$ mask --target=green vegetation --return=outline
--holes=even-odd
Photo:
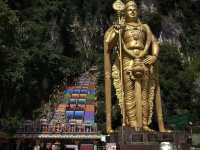
[[[101,129],[105,129],[105,119],[104,102],[103,45],[103,35],[105,31],[111,24],[113,19],[112,0],[90,0],[86,1],[80,0],[31,0],[27,1],[23,0],[0,0],[0,90],[0,130],[12,130],[18,126],[22,120],[35,118],[36,113],[43,103],[48,102],[48,98],[53,89],[64,77],[68,77],[69,82],[73,77],[85,71],[92,65],[96,64],[99,70],[98,85],[99,110],[97,116],[97,120]],[[163,0],[157,2],[158,12],[143,16],[142,17],[145,21],[149,23],[154,33],[159,34],[161,27],[162,17],[176,11],[182,12],[180,16],[175,16],[175,19],[182,25],[184,32],[180,37],[182,48],[180,49],[166,43],[161,47],[160,64],[160,77],[161,81],[162,97],[164,101],[164,112],[168,121],[172,120],[181,114],[185,113],[191,116],[192,121],[196,121],[200,120],[200,81],[199,77],[200,69],[200,41],[200,20],[199,15],[200,5],[200,1],[185,1]],[[112,96],[114,104],[113,109],[113,121],[116,128],[120,121],[119,109],[117,103],[116,96]],[[188,119],[182,119],[186,121],[182,124],[186,124]]]

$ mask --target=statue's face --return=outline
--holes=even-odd
[[[127,7],[126,10],[126,16],[130,19],[137,19],[138,18],[138,14],[137,9],[134,5],[131,5]]]

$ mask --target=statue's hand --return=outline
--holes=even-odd
[[[120,22],[118,23],[114,23],[114,25],[113,26],[116,33],[119,33],[119,30],[124,28],[125,26],[125,22],[123,18],[122,18]]]
[[[113,27],[115,32],[118,33],[119,33],[119,31],[121,28],[122,27],[118,24],[114,24]]]
[[[152,65],[156,62],[157,58],[156,56],[152,56],[151,55],[147,56],[144,60],[144,63],[147,65]]]

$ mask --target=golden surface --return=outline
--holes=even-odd
[[[104,58],[105,80],[105,90],[106,112],[106,119],[107,133],[112,132],[111,115],[111,105],[112,107],[111,98],[111,71],[114,86],[116,90],[116,94],[119,101],[120,106],[123,119],[123,125],[135,128],[137,132],[142,130],[149,131],[154,131],[148,127],[152,120],[153,110],[155,101],[158,124],[160,133],[168,131],[164,128],[159,85],[158,76],[156,65],[156,61],[159,53],[159,45],[157,40],[151,31],[150,27],[146,24],[144,24],[139,20],[138,16],[136,2],[128,0],[125,4],[125,8],[124,6],[120,7],[118,6],[113,8],[116,10],[118,17],[118,24],[112,25],[106,32],[104,38]],[[113,47],[118,47],[118,56],[116,59],[114,64],[111,64],[111,55]],[[124,5],[120,0],[117,0],[115,3]]]

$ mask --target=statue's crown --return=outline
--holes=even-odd
[[[137,6],[137,5],[135,1],[133,0],[125,0],[125,6],[126,8],[130,6],[138,7]]]

